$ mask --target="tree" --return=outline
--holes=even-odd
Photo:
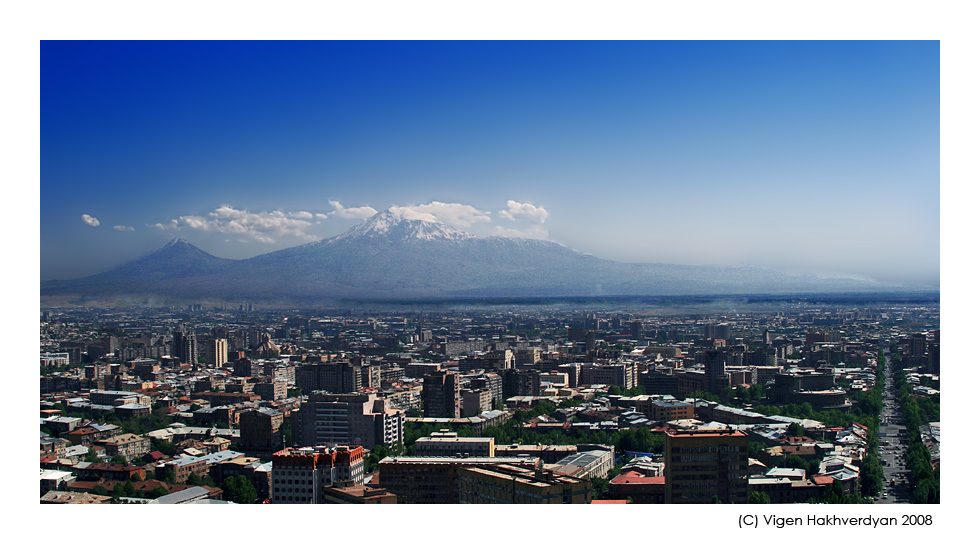
[[[95,450],[90,447],[83,460],[90,463],[95,463],[99,462],[99,458]]]
[[[135,497],[137,493],[134,486],[132,482],[127,481],[123,484],[114,486],[112,495],[116,496]]]
[[[116,454],[111,457],[110,463],[116,465],[128,465],[128,461],[124,455]]]
[[[770,497],[765,492],[757,491],[752,491],[749,497],[749,504],[770,504],[771,502]]]
[[[175,473],[173,467],[166,467],[163,471],[162,475],[158,475],[158,478],[162,481],[169,484],[175,484],[176,482]]]
[[[804,436],[805,432],[804,428],[799,423],[793,422],[788,426],[787,433],[790,436]]]
[[[157,486],[150,490],[146,494],[146,498],[152,499],[156,499],[162,496],[166,495],[170,493],[166,487],[162,486]]]
[[[186,480],[186,484],[194,486],[203,486],[216,487],[214,482],[210,476],[206,476],[202,477],[193,472],[192,471]]]
[[[591,479],[592,487],[592,496],[593,500],[600,500],[605,499],[608,493],[609,484],[609,480],[604,478],[595,477]]]
[[[253,484],[243,475],[230,477],[225,479],[221,486],[224,498],[233,502],[241,504],[251,504],[256,502],[257,498],[257,492]]]

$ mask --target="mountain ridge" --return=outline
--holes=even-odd
[[[336,236],[239,260],[216,257],[178,237],[150,254],[99,274],[73,280],[41,281],[41,296],[60,295],[91,297],[150,295],[183,298],[334,300],[346,298],[385,299],[430,297],[545,296],[644,296],[805,293],[809,292],[882,291],[893,287],[878,282],[846,278],[821,279],[813,275],[793,275],[776,270],[750,267],[713,267],[656,263],[622,263],[587,255],[547,240],[472,235],[440,222],[426,214],[390,208]]]

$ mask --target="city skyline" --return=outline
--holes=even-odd
[[[178,236],[221,258],[245,258],[339,234],[376,212],[395,206],[476,234],[545,238],[598,257],[625,262],[788,267],[939,285],[939,43],[929,42],[41,42],[41,279],[87,276],[146,254]]]

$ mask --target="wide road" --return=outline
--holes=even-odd
[[[907,485],[908,472],[905,465],[906,451],[907,444],[901,411],[897,403],[891,358],[886,354],[885,359],[885,384],[883,396],[884,404],[879,425],[879,448],[878,455],[883,468],[884,478],[883,494],[878,499],[878,503],[908,503],[912,501]]]

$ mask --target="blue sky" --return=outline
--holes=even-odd
[[[41,279],[74,277],[94,273],[152,251],[177,235],[218,256],[242,258],[339,234],[369,214],[393,206],[416,207],[472,233],[546,238],[597,256],[621,261],[776,266],[937,284],[939,273],[939,42],[752,42],[559,42],[119,42],[41,42]]]

